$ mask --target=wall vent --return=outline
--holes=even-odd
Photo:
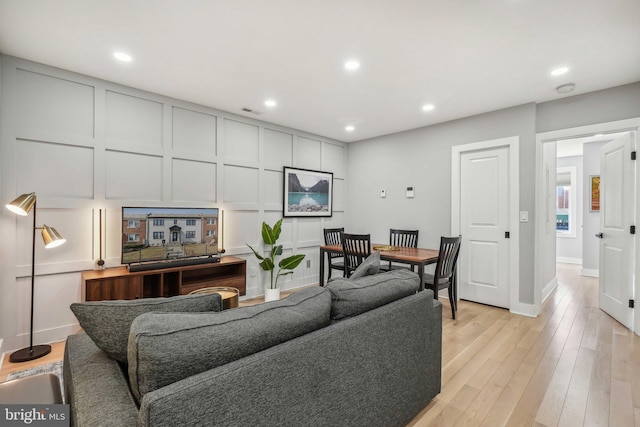
[[[242,111],[249,113],[256,114],[254,115],[259,115],[263,114],[261,112],[244,107],[243,109],[242,107]]]

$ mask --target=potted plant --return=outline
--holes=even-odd
[[[272,227],[265,222],[262,223],[262,237],[265,245],[270,246],[269,256],[265,257],[259,254],[252,246],[247,243],[247,245],[253,252],[260,262],[259,263],[263,270],[268,271],[270,275],[270,283],[269,287],[265,286],[265,301],[278,300],[280,291],[278,287],[278,279],[282,276],[292,274],[294,269],[301,263],[305,256],[304,254],[300,255],[294,255],[280,259],[277,265],[278,269],[276,273],[276,257],[281,256],[283,251],[282,245],[278,245],[277,242],[281,232],[282,219],[280,219]]]

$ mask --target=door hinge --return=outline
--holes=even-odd
[[[630,299],[629,302],[629,308],[633,308],[635,307],[635,303],[633,299]]]
[[[635,225],[631,225],[633,226],[630,226],[630,234],[636,234],[636,229]]]
[[[508,239],[510,238],[510,233],[511,232],[507,231],[505,233],[505,238]]]
[[[636,160],[636,151],[632,151],[631,154],[631,160]]]

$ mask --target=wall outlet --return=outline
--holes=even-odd
[[[256,274],[256,269],[255,267],[251,267],[249,273],[250,271],[250,277],[255,277],[257,273]]]
[[[386,190],[384,189],[382,189],[380,194],[381,198],[386,198]]]

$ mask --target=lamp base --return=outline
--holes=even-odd
[[[24,348],[15,352],[10,355],[10,362],[15,363],[24,362],[36,359],[44,356],[50,353],[52,349],[50,345],[38,345],[36,346]]]

